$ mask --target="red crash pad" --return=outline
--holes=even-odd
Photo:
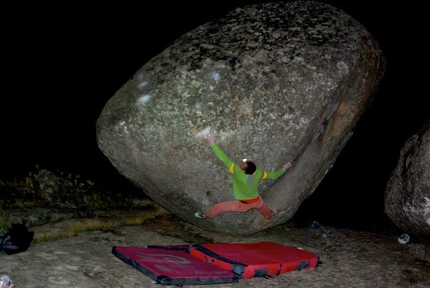
[[[112,253],[124,262],[135,268],[149,277],[159,284],[168,285],[184,285],[232,283],[238,282],[238,278],[231,272],[211,264],[203,262],[193,257],[182,249],[145,248],[141,247],[120,246],[116,246],[112,248]]]
[[[187,285],[232,283],[237,282],[241,278],[263,277],[274,276],[290,271],[297,271],[314,268],[320,264],[318,255],[302,249],[271,242],[258,242],[256,243],[221,243],[178,245],[151,245],[144,247],[116,246],[112,248],[112,253],[124,262],[135,268],[160,284],[167,285]]]
[[[223,243],[197,244],[190,246],[189,251],[190,255],[207,263],[211,263],[234,273],[241,278],[263,277],[268,276],[275,276],[290,271],[297,271],[316,267],[319,263],[319,257],[317,254],[298,248],[284,245],[272,242],[259,242],[255,243]]]

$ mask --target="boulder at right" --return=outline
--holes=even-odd
[[[426,237],[430,237],[430,119],[424,126],[419,133],[409,138],[401,150],[400,157],[398,164],[391,176],[386,188],[385,195],[385,212],[397,227],[411,234]]]

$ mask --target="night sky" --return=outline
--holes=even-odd
[[[36,164],[41,168],[82,175],[86,179],[126,186],[125,180],[116,170],[98,148],[95,133],[95,123],[108,99],[128,81],[139,68],[170,45],[183,34],[240,6],[271,1],[232,1],[225,4],[215,1],[202,1],[196,4],[191,1],[175,1],[173,5],[164,0],[156,4],[128,5],[124,4],[84,5],[7,4],[2,10],[2,92],[0,103],[0,179],[19,179],[35,169]],[[338,1],[325,1],[343,10],[364,25],[378,42],[387,59],[388,70],[377,92],[372,106],[359,122],[352,137],[321,185],[299,212],[303,217],[334,225],[364,225],[382,213],[384,188],[397,163],[400,150],[407,139],[419,130],[430,117],[427,87],[428,54],[424,52],[427,34],[423,7],[412,3],[392,4],[376,6],[375,1]]]

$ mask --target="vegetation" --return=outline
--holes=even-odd
[[[99,230],[111,229],[126,225],[139,225],[148,220],[168,213],[165,209],[149,199],[143,192],[139,190],[140,193],[131,193],[127,191],[112,190],[101,185],[96,185],[93,181],[87,180],[85,181],[78,175],[56,171],[55,175],[67,181],[75,193],[80,199],[84,206],[76,209],[76,214],[66,228],[61,229],[55,233],[41,230],[35,233],[34,242],[43,242],[76,235],[81,232]],[[0,180],[0,233],[5,233],[8,229],[12,227],[10,211],[17,210],[21,211],[26,209],[31,210],[38,207],[64,210],[49,201],[40,185],[39,172],[39,168],[36,164],[36,171],[30,173],[22,179],[18,180],[14,179],[8,181]],[[127,211],[120,217],[110,217],[96,218],[94,211],[101,211],[106,211],[117,210]],[[58,216],[53,215],[46,221],[53,222],[57,222],[65,220],[64,216]],[[42,223],[24,223],[29,227],[40,225]]]
[[[108,230],[124,226],[140,225],[148,220],[164,215],[168,212],[160,206],[151,201],[148,201],[147,205],[153,205],[154,209],[138,212],[119,219],[115,218],[105,219],[84,219],[72,221],[66,228],[54,233],[47,231],[41,230],[36,233],[32,242],[36,243],[56,240],[62,238],[75,236],[82,232],[100,230]]]

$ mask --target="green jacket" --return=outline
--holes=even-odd
[[[278,178],[285,173],[285,169],[282,168],[274,172],[268,172],[259,168],[251,175],[245,174],[241,169],[239,165],[237,165],[227,156],[224,153],[215,143],[210,145],[215,154],[224,164],[228,169],[232,175],[233,187],[233,195],[235,199],[240,200],[246,200],[253,199],[259,196],[258,191],[258,186],[259,182],[263,179],[274,180]]]

